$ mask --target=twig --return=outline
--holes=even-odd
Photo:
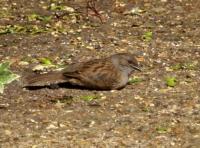
[[[94,16],[98,17],[100,20],[102,24],[103,22],[101,15],[96,8],[96,0],[87,0],[87,7],[86,5],[87,12],[87,16],[89,14],[88,11],[90,10],[94,12]]]

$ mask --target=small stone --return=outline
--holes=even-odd
[[[5,134],[5,135],[9,136],[13,133],[9,130],[4,130]]]
[[[137,100],[143,100],[143,98],[142,97],[137,95],[137,97],[136,95],[134,99]]]
[[[139,8],[139,7],[135,7],[131,9],[132,10],[126,11],[123,13],[126,15],[131,15],[138,14],[143,12],[144,11]]]
[[[109,92],[113,93],[117,91],[116,90],[112,90]]]
[[[149,106],[154,107],[156,105],[152,103],[151,102]]]
[[[91,121],[89,125],[89,127],[93,127],[93,126],[95,123],[95,121]]]
[[[45,129],[58,129],[58,127],[52,124],[51,124]]]
[[[21,61],[20,60],[19,65],[24,66],[29,65],[29,62],[24,61]]]
[[[101,96],[101,99],[106,99],[106,96]]]
[[[71,13],[75,12],[74,8],[68,6],[64,6],[64,10],[70,13]]]

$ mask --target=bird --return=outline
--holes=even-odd
[[[78,86],[89,89],[102,90],[118,90],[123,88],[127,85],[130,75],[135,71],[142,71],[139,67],[139,65],[135,55],[134,54],[126,53],[118,53],[104,58],[98,59],[94,59],[84,62],[79,62],[71,64],[69,64],[66,68],[61,71],[56,71],[43,74],[37,74],[33,76],[30,76],[26,78],[26,86],[36,86],[39,84],[47,85],[62,82],[70,83],[73,86]]]

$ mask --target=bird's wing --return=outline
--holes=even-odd
[[[63,75],[67,77],[78,78],[80,74],[84,73],[96,65],[96,63],[97,63],[101,60],[96,59],[98,60],[93,60],[86,62],[82,62],[69,65],[63,72]]]

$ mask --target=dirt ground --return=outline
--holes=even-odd
[[[200,25],[200,1],[194,0],[114,0],[98,0],[95,7],[89,8],[91,4],[86,4],[86,0],[48,0],[44,1],[26,0],[0,0],[0,61],[8,60],[12,62],[11,69],[23,78],[27,71],[32,71],[34,66],[39,64],[38,59],[45,57],[51,59],[53,63],[66,65],[74,61],[83,61],[93,58],[105,57],[118,52],[128,52],[136,54],[142,66],[142,72],[136,72],[132,75],[139,77],[142,81],[128,85],[124,89],[116,91],[105,91],[85,90],[59,87],[55,89],[45,88],[30,90],[23,88],[21,79],[13,82],[7,86],[4,92],[0,97],[0,148],[43,148],[78,147],[82,148],[93,147],[129,147],[144,148],[151,147],[166,148],[170,147],[179,148],[200,148]],[[176,84],[173,88],[166,85],[166,77],[176,77]],[[96,96],[89,101],[82,99],[92,96]]]

